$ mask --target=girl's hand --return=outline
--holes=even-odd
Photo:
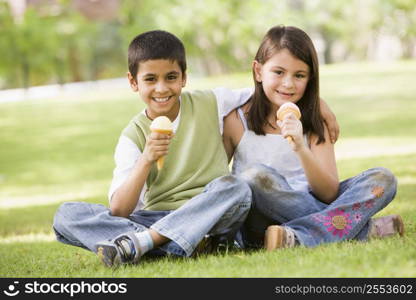
[[[172,137],[172,135],[162,134],[163,133],[152,132],[148,137],[146,141],[146,143],[143,154],[144,158],[150,163],[152,163],[158,160],[159,158],[168,154],[169,145],[171,141]]]
[[[277,125],[280,127],[282,136],[286,138],[290,136],[292,140],[288,142],[291,144],[293,150],[296,152],[300,151],[305,145],[303,135],[303,129],[301,121],[297,119],[295,115],[291,113],[282,121],[277,121]]]

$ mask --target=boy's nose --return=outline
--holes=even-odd
[[[158,82],[155,87],[155,91],[161,93],[162,93],[168,90],[167,86],[162,82]]]

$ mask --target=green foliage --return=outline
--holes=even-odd
[[[47,46],[45,49],[44,39],[48,40],[47,32],[41,29],[43,26],[48,27],[48,19],[39,19],[33,9],[27,9],[21,22],[15,24],[12,19],[8,10],[4,3],[0,3],[1,7],[2,23],[2,28],[0,33],[4,38],[1,44],[1,54],[5,61],[4,63],[0,64],[0,69],[6,76],[6,82],[10,83],[17,82],[18,85],[27,87],[31,84],[37,84],[36,80],[43,81],[49,77],[48,70],[45,63],[49,60]],[[36,74],[36,79],[31,80],[32,75]]]
[[[403,46],[403,58],[411,58],[413,55],[414,49],[416,45],[416,0],[383,0],[380,6],[380,14],[384,21],[385,26],[384,29],[390,32],[390,33],[399,37]]]
[[[261,251],[246,252],[232,252],[189,259],[175,259],[171,257],[156,260],[145,257],[140,265],[111,270],[101,266],[93,253],[55,242],[51,226],[56,209],[63,201],[83,201],[107,204],[106,196],[113,168],[113,151],[122,128],[143,106],[127,88],[125,94],[107,92],[101,95],[94,91],[72,99],[41,100],[0,104],[0,276],[5,277],[232,277],[416,277],[416,201],[416,182],[415,101],[416,87],[412,81],[416,72],[416,61],[407,61],[389,65],[357,64],[322,66],[321,71],[322,95],[336,114],[341,126],[341,139],[335,144],[341,179],[353,176],[371,167],[382,166],[389,168],[397,177],[399,186],[395,200],[377,215],[401,214],[406,225],[406,236],[361,243],[353,241],[320,246],[312,249],[302,248],[288,249],[273,253]],[[189,78],[189,88],[210,88],[218,86],[240,87],[251,85],[251,76],[249,72],[230,76],[196,79]]]
[[[301,27],[314,38],[323,40],[323,62],[328,63],[346,60],[359,60],[372,59],[370,50],[379,36],[385,34],[398,37],[403,49],[403,57],[413,57],[416,43],[415,0],[376,0],[364,1],[354,0],[349,2],[316,0],[285,0],[239,1],[203,0],[191,1],[175,0],[171,1],[127,0],[120,1],[120,8],[112,21],[100,21],[87,19],[76,10],[69,0],[60,0],[54,6],[30,5],[22,18],[13,18],[7,2],[0,0],[0,88],[27,87],[33,85],[89,80],[124,76],[126,69],[127,46],[134,36],[147,30],[160,29],[170,31],[183,40],[187,51],[190,72],[201,75],[208,75],[232,72],[247,71],[263,36],[270,27],[281,24]]]

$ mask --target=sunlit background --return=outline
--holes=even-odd
[[[51,226],[55,210],[63,201],[84,201],[108,205],[107,194],[114,166],[113,152],[121,131],[130,119],[143,108],[143,104],[131,90],[126,79],[128,44],[136,35],[148,30],[161,29],[172,32],[184,42],[187,51],[188,71],[187,89],[203,89],[221,86],[236,88],[252,86],[251,63],[262,38],[270,27],[280,24],[298,26],[310,35],[319,53],[321,98],[325,99],[336,115],[341,128],[341,136],[335,147],[340,178],[345,179],[372,167],[381,166],[389,168],[397,177],[399,185],[396,200],[379,214],[401,213],[407,226],[407,239],[380,244],[388,255],[381,255],[376,245],[365,246],[362,256],[354,256],[352,264],[344,263],[345,256],[337,257],[341,249],[302,253],[305,262],[320,265],[309,269],[309,276],[362,276],[363,272],[372,276],[416,276],[414,237],[416,230],[416,64],[416,0],[263,0],[253,1],[231,0],[133,0],[0,0],[0,258],[0,276],[60,276],[89,274],[82,262],[87,259],[95,269],[95,259],[82,251],[74,261],[74,249],[56,243]],[[273,268],[285,271],[283,259],[270,267],[261,260],[253,260],[254,268],[237,270],[234,275],[275,276]],[[305,276],[305,265],[288,258],[285,275],[291,277]],[[63,252],[65,256],[64,268],[54,262],[61,259]],[[345,251],[351,247],[347,243],[341,248]],[[232,270],[221,262],[221,269]],[[154,277],[152,267],[145,269]],[[363,267],[369,260],[373,267]],[[190,276],[199,276],[198,270]],[[219,276],[214,270],[210,276]],[[173,275],[181,276],[181,271]]]
[[[191,1],[175,0],[165,1],[143,0],[0,0],[0,89],[4,89],[123,77],[126,70],[126,51],[128,44],[135,35],[151,29],[164,29],[176,34],[186,45],[190,74],[202,76],[249,70],[251,61],[262,37],[269,27],[279,24],[294,25],[305,30],[313,39],[322,64],[368,60],[373,61],[387,61],[414,58],[416,54],[416,0],[353,0],[349,1],[305,0],[261,0],[255,1],[225,0],[197,0]]]

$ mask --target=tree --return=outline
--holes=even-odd
[[[3,38],[1,47],[4,60],[1,64],[1,69],[9,85],[14,86],[22,86],[26,88],[33,84],[34,85],[47,80],[50,76],[50,50],[45,42],[50,38],[44,28],[50,27],[49,20],[39,17],[33,9],[27,9],[21,22],[17,22],[13,19],[7,4],[2,3],[1,8],[2,20],[2,24],[0,33]]]
[[[383,25],[380,29],[386,32],[398,37],[401,43],[403,51],[402,58],[410,58],[415,55],[416,41],[416,0],[382,0],[380,3],[380,16],[383,21]]]

